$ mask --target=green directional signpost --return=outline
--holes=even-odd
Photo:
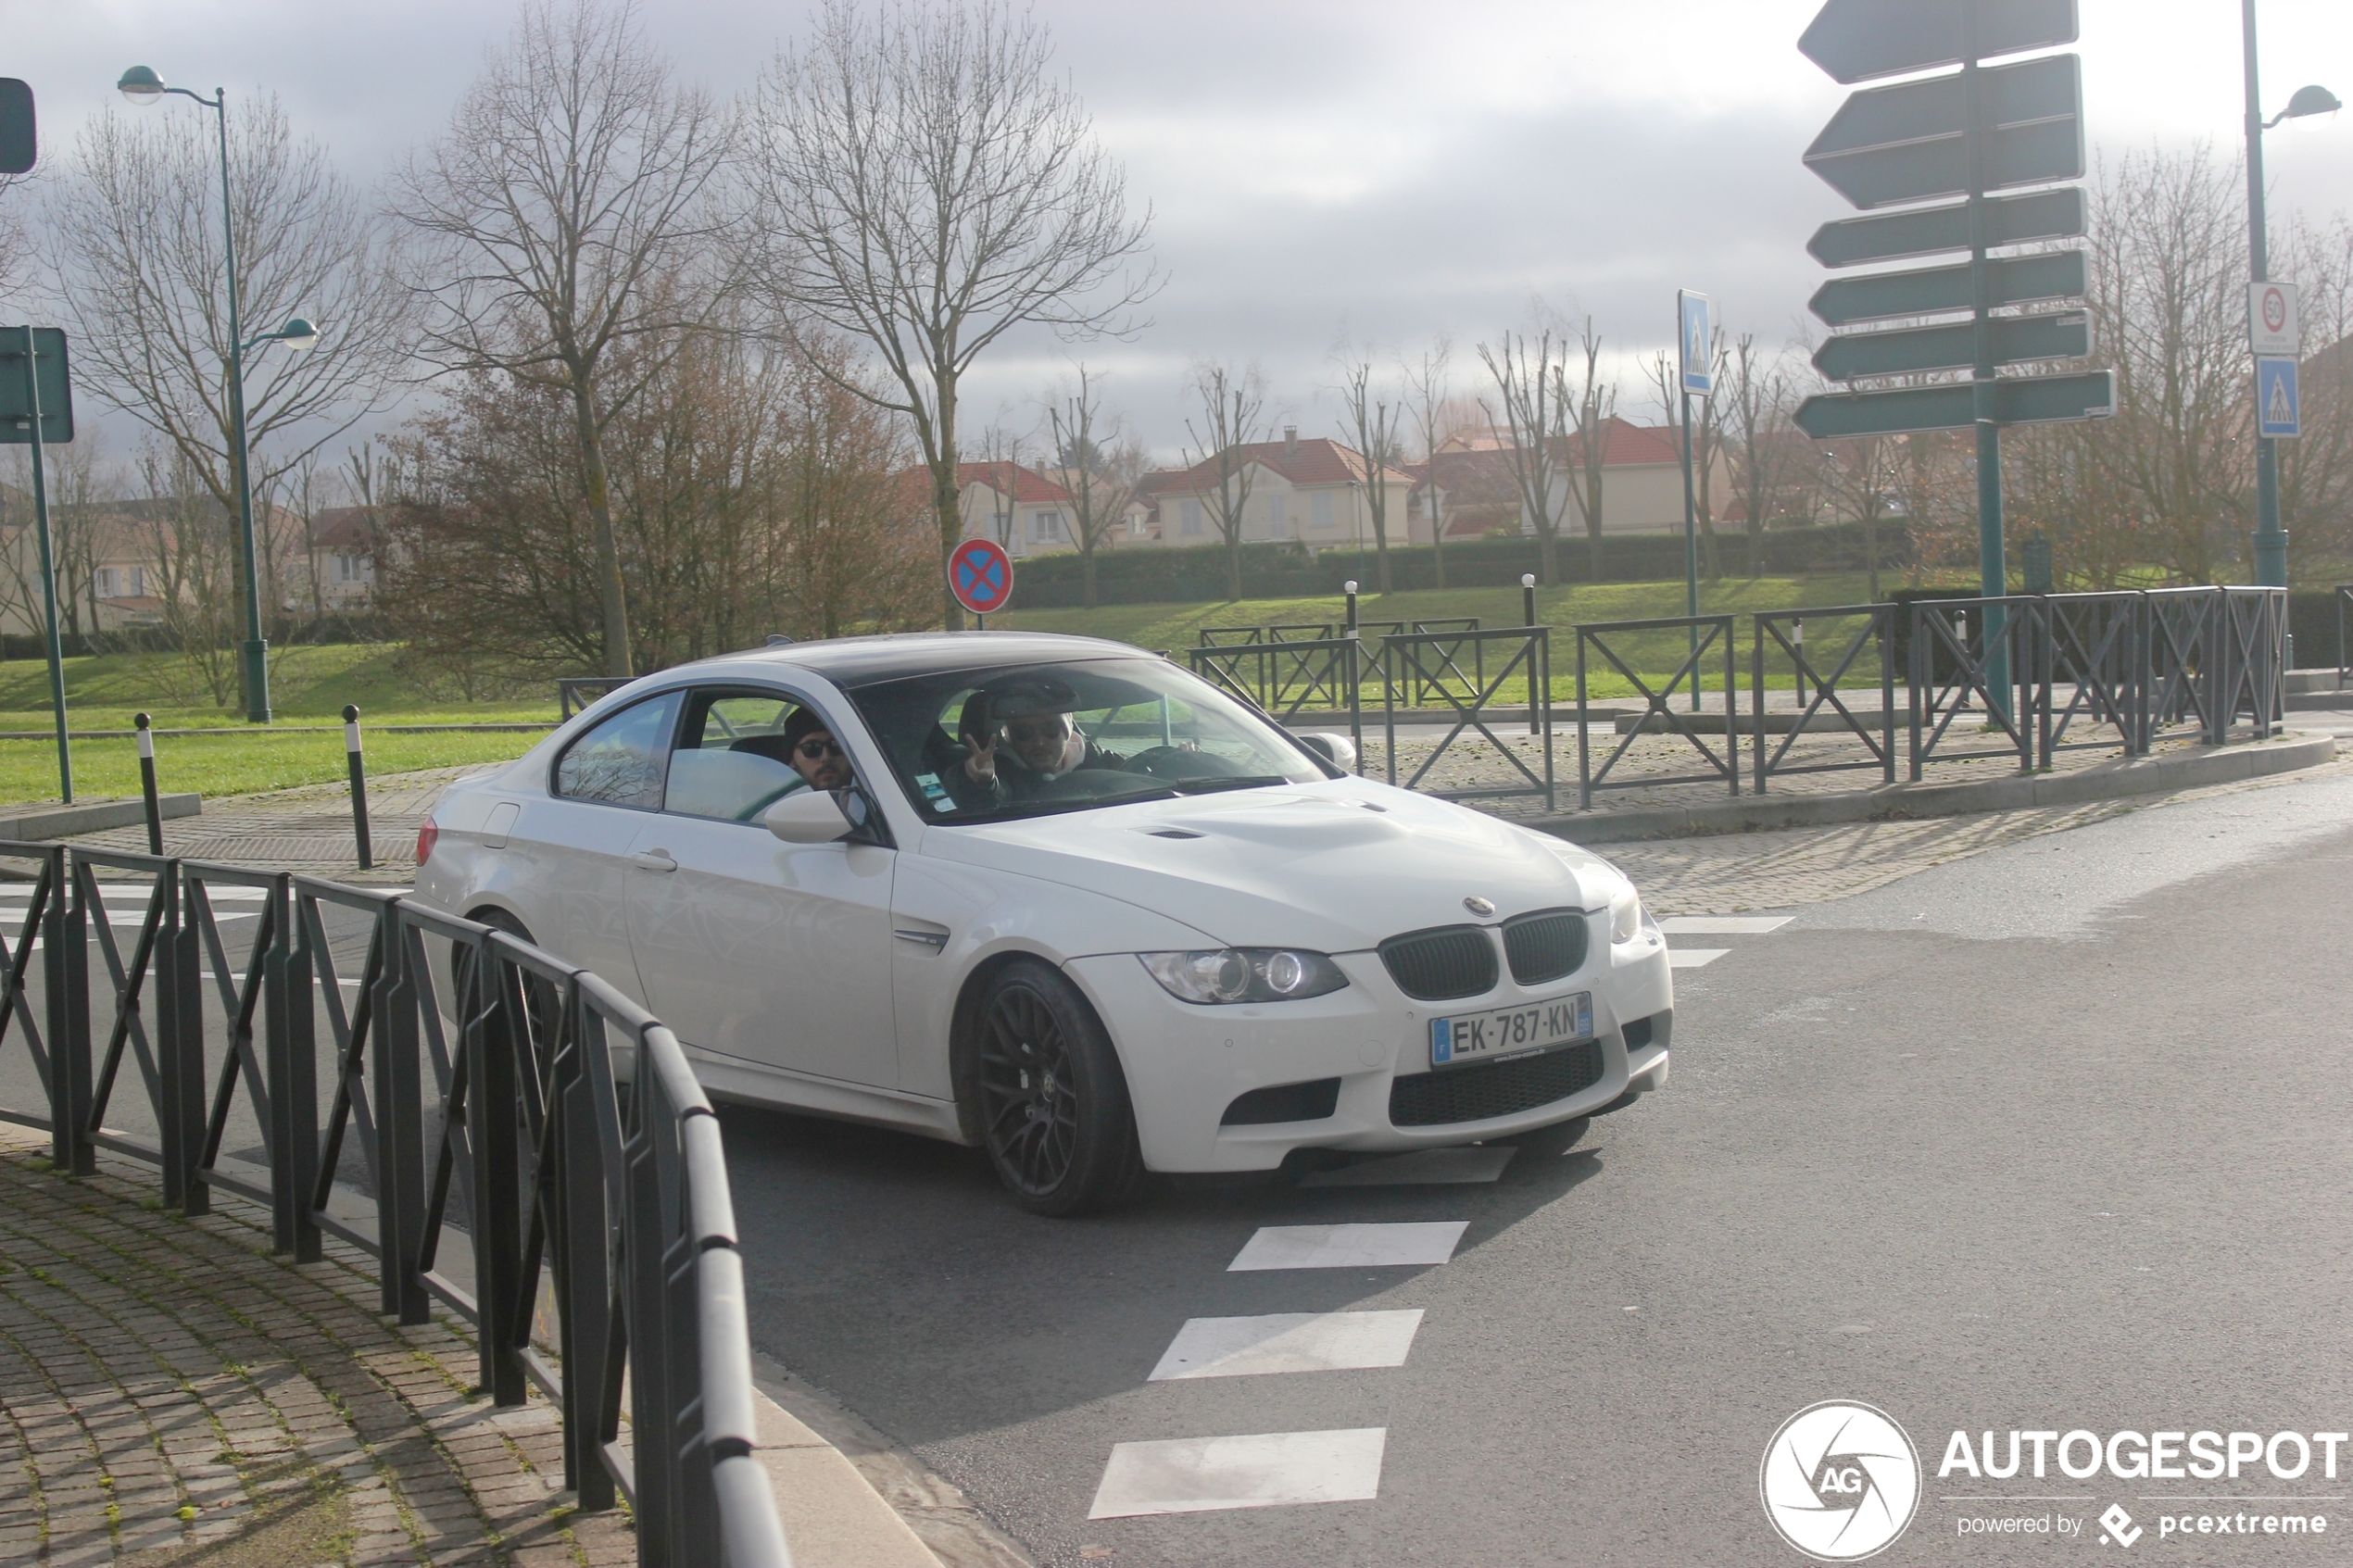
[[[2001,426],[2105,417],[2114,410],[2112,372],[2050,373],[2045,367],[2091,353],[2089,319],[2075,306],[2086,290],[2085,257],[2074,249],[1992,256],[1993,250],[2076,238],[2085,232],[2081,180],[2085,167],[2078,57],[2054,54],[1990,67],[1983,62],[2073,43],[2079,34],[2075,0],[1828,0],[1800,40],[1799,48],[1841,84],[1912,78],[1853,93],[1805,154],[1805,163],[1868,216],[1825,223],[1807,247],[1825,266],[1838,269],[1966,252],[1959,263],[1834,279],[1817,292],[1810,307],[1830,327],[1851,330],[1826,342],[1813,361],[1826,380],[1884,383],[1806,398],[1794,421],[1816,440],[1975,428],[1982,595],[2006,594],[1999,434]],[[1997,702],[2007,700],[1999,609],[1983,618],[1989,684]],[[1999,376],[2004,367],[2037,366],[2035,374]],[[1968,370],[1969,379],[1917,380]]]

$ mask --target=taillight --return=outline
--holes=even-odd
[[[439,832],[437,825],[429,816],[421,826],[417,838],[415,859],[420,868],[427,861],[437,840]]]

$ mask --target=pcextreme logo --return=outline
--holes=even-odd
[[[1852,1401],[1828,1400],[1808,1407],[1785,1421],[1768,1443],[1760,1469],[1760,1495],[1767,1515],[1784,1540],[1801,1553],[1822,1562],[1846,1562],[1869,1558],[1897,1539],[1912,1521],[1921,1491],[1921,1467],[1917,1450],[1899,1423],[1875,1407]]]

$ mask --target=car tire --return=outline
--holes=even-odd
[[[989,979],[972,1013],[971,1079],[984,1149],[1000,1182],[1016,1203],[1032,1213],[1059,1218],[1100,1211],[1130,1198],[1144,1173],[1128,1091],[1112,1040],[1089,1004],[1056,969],[1039,960],[1024,959],[1006,965]]]

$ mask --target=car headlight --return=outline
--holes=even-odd
[[[1641,933],[1643,923],[1643,911],[1637,890],[1629,883],[1613,898],[1611,906],[1611,935],[1613,942],[1621,944],[1634,940]]]
[[[1142,965],[1169,994],[1189,1003],[1209,1005],[1290,1000],[1320,996],[1347,986],[1347,977],[1325,954],[1277,948],[1230,948],[1212,950],[1138,954]]]

